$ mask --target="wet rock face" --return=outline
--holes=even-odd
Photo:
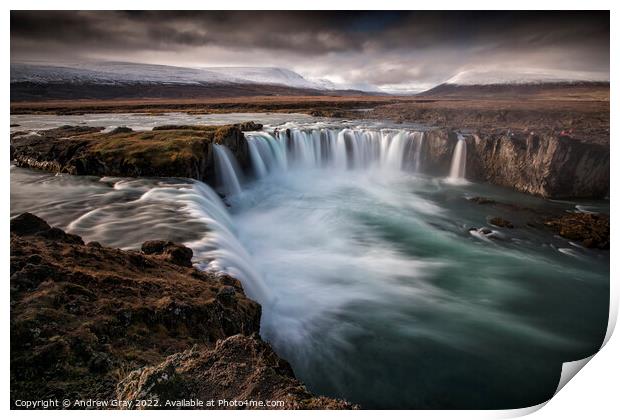
[[[270,347],[259,339],[261,306],[246,297],[239,281],[229,276],[203,272],[190,267],[192,251],[183,245],[161,241],[148,241],[143,246],[144,252],[114,249],[92,242],[85,245],[80,237],[66,233],[32,214],[26,213],[11,219],[10,302],[11,405],[17,400],[74,399],[110,400],[119,395],[153,395],[186,398],[201,396],[248,398],[275,400],[282,398],[292,408],[340,408],[348,405],[340,401],[312,396],[293,376],[288,364],[274,354]],[[236,336],[231,344],[225,339]],[[210,389],[204,388],[208,378]]]
[[[516,135],[476,135],[467,137],[468,146],[467,175],[470,179],[483,181],[512,188],[518,191],[551,198],[604,197],[609,195],[609,147],[597,144],[587,144],[571,138],[546,135],[539,136],[535,135],[522,136]]]
[[[424,140],[422,144],[421,159],[421,165],[420,170],[425,173],[437,176],[446,176],[449,174],[452,157],[458,139],[455,133],[445,129],[436,129],[425,132]]]
[[[213,142],[216,144],[221,144],[227,147],[235,157],[241,168],[250,169],[251,161],[250,162],[249,147],[247,141],[241,130],[238,126],[224,126],[217,129],[215,133]]]
[[[609,195],[610,163],[609,147],[605,145],[581,142],[575,139],[550,135],[482,134],[464,135],[467,144],[466,163],[466,178],[473,181],[486,182],[514,189],[518,191],[549,198],[603,198]],[[455,133],[445,129],[435,129],[426,132],[422,152],[422,171],[436,176],[447,176],[456,144],[458,139]]]

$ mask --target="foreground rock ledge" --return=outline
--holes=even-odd
[[[250,122],[240,124],[221,126],[180,126],[172,125],[156,127],[151,131],[134,131],[126,127],[120,127],[109,132],[104,132],[102,127],[66,126],[34,133],[18,132],[11,135],[11,158],[19,166],[75,175],[85,175],[135,177],[179,177],[192,178],[215,185],[214,145],[225,145],[234,155],[241,166],[245,168],[249,166],[249,149],[242,130],[257,129],[263,126]]]
[[[144,247],[148,253],[107,248],[97,243],[85,244],[79,236],[68,234],[31,214],[25,213],[11,220],[11,405],[16,408],[16,400],[113,400],[158,399],[162,408],[189,408],[178,404],[179,400],[281,401],[277,407],[232,406],[198,407],[213,408],[354,409],[348,402],[311,395],[295,377],[289,364],[278,356],[258,335],[261,312],[260,305],[246,297],[239,282],[231,277],[206,273],[186,266],[192,251],[182,245],[165,242],[150,242]],[[172,406],[164,406],[167,400],[173,401]]]

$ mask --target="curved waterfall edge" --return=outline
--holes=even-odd
[[[245,133],[248,146],[250,166],[247,171],[256,180],[273,173],[304,169],[327,169],[340,171],[351,170],[377,170],[385,172],[405,171],[413,173],[425,173],[425,156],[429,147],[426,132],[422,131],[389,129],[305,129],[294,128],[290,129],[277,129],[271,132],[262,131]],[[215,168],[218,181],[218,191],[226,195],[234,195],[242,193],[243,173],[231,152],[223,145],[217,145],[215,149],[216,163]],[[465,139],[460,133],[452,151],[451,168],[446,180],[457,183],[465,181],[467,153]]]

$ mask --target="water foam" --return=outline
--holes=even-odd
[[[253,172],[259,179],[270,173],[286,170],[324,168],[337,170],[354,169],[380,169],[384,171],[399,171],[405,169],[412,169],[417,172],[421,167],[422,152],[424,133],[415,131],[387,129],[351,129],[309,128],[311,129],[290,128],[278,130],[273,134],[262,132],[247,133]]]

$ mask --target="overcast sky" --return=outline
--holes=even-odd
[[[183,66],[273,66],[289,68],[309,78],[324,78],[339,83],[361,84],[367,83],[391,90],[407,89],[418,90],[428,88],[459,75],[506,75],[557,75],[562,78],[609,80],[609,12],[268,12],[194,12],[131,12],[11,11],[11,62],[44,61],[56,64],[66,64],[96,60],[122,61]]]

